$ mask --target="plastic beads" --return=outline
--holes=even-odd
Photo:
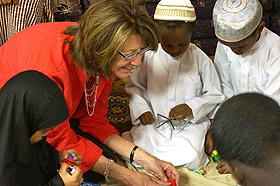
[[[66,159],[64,159],[64,161],[65,163],[71,166],[73,166],[74,157],[73,157],[70,153]]]
[[[194,172],[199,174],[204,175],[205,174],[205,170],[203,169],[199,169],[201,170],[194,170]]]
[[[213,150],[211,154],[214,160],[214,162],[220,163],[220,159],[221,159],[219,155],[217,150],[213,149]]]
[[[64,159],[64,162],[69,165],[71,166],[69,167],[68,167],[66,171],[71,175],[73,175],[75,171],[75,168],[72,167],[73,165],[74,158],[70,153],[66,159]]]
[[[176,186],[176,184],[175,179],[168,179],[167,181],[171,183],[171,186]]]

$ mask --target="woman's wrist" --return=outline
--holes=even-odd
[[[114,162],[114,160],[113,159],[109,159],[106,164],[106,167],[103,174],[107,183],[110,183],[111,181],[109,177],[110,176],[110,172],[111,166]]]
[[[151,155],[147,153],[143,150],[141,148],[137,148],[134,152],[133,161],[139,165],[140,165],[145,168],[145,165],[149,162],[148,158],[149,159]]]
[[[131,150],[130,155],[130,163],[132,164],[134,160],[134,156],[135,152],[139,147],[137,146],[133,146],[135,147]]]
[[[111,165],[109,178],[111,179],[109,180],[117,181],[115,182],[121,183],[125,185],[131,185],[131,184],[135,178],[138,173],[139,172],[137,172],[130,170],[127,168],[116,163],[115,163]]]

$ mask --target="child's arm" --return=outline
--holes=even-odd
[[[225,51],[225,46],[218,42],[214,59],[214,64],[221,82],[221,85],[222,91],[226,98],[227,99],[233,96],[234,94],[234,93],[231,80],[230,71],[230,62]]]
[[[126,83],[125,87],[126,91],[130,96],[129,107],[130,105],[130,113],[132,122],[134,125],[139,124],[141,119],[140,120],[141,115],[147,112],[153,113],[152,112],[152,111],[149,100],[147,90],[147,63],[145,59],[144,61],[143,59],[142,65],[134,70],[132,74]],[[150,122],[148,122],[143,121],[148,124]],[[145,54],[145,58],[146,60],[146,55]],[[151,118],[150,115],[149,118]],[[150,119],[147,120],[150,121]]]
[[[266,70],[265,68],[267,75],[267,81],[264,86],[259,86],[261,90],[262,93],[266,95],[269,95],[278,102],[279,105],[280,103],[280,84],[279,86],[280,78],[280,56],[278,53],[278,56],[268,61],[266,65]]]
[[[224,95],[222,94],[220,82],[218,75],[212,61],[206,54],[201,51],[202,52],[197,52],[196,60],[198,71],[200,78],[200,85],[196,85],[197,87],[200,86],[200,91],[197,95],[190,99],[185,101],[185,102],[191,109],[193,114],[193,118],[192,122],[196,122],[200,120],[204,117],[209,115],[210,114],[214,113],[216,106],[224,100]]]
[[[213,142],[211,129],[209,129],[206,135],[205,142],[205,150],[208,155],[210,155],[212,153],[214,145]]]

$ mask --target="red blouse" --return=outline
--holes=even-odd
[[[62,39],[66,38],[70,40],[74,37],[60,33],[68,26],[76,23],[64,22],[57,22],[55,23],[44,23],[35,25],[25,29],[12,37],[0,48],[0,88],[13,76],[25,70],[36,70],[43,73],[56,82],[63,92],[69,112],[69,118],[58,126],[50,131],[47,136],[48,142],[54,146],[59,151],[69,149],[76,149],[83,157],[81,166],[79,166],[83,172],[87,171],[96,163],[102,152],[100,148],[90,141],[78,135],[70,128],[69,119],[78,118],[80,122],[79,128],[85,132],[90,134],[102,142],[112,133],[119,133],[109,122],[105,117],[107,112],[108,102],[108,97],[111,91],[113,79],[106,79],[101,75],[96,98],[97,100],[93,116],[89,116],[86,108],[84,92],[84,87],[87,77],[86,73],[73,63],[69,54],[69,45]],[[89,103],[93,103],[94,92]]]

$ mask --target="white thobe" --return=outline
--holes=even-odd
[[[170,162],[177,166],[184,166],[190,169],[198,169],[202,168],[208,163],[208,159],[204,149],[205,136],[210,125],[208,114],[214,111],[215,107],[224,100],[224,95],[221,93],[220,82],[214,66],[210,58],[205,54],[194,44],[190,44],[189,48],[179,57],[173,58],[162,49],[160,44],[157,52],[147,52],[141,66],[135,69],[128,81],[126,85],[126,91],[131,95],[130,100],[130,111],[133,124],[131,131],[124,133],[123,137],[133,142],[147,152],[157,157],[162,160]],[[171,109],[176,106],[183,103],[187,104],[192,110],[193,116],[189,117],[189,122],[182,130],[172,129],[170,125],[166,124],[156,129],[156,122],[150,125],[141,125],[139,118],[143,113],[149,111],[153,114],[155,119],[157,118],[157,113],[168,117]]]
[[[223,92],[226,97],[226,99],[238,94],[248,92],[256,92],[264,94],[273,98],[280,104],[280,37],[266,28],[264,28],[259,39],[253,46],[250,50],[241,55],[236,55],[229,47],[222,44],[218,42],[214,60],[217,71],[220,77]]]

